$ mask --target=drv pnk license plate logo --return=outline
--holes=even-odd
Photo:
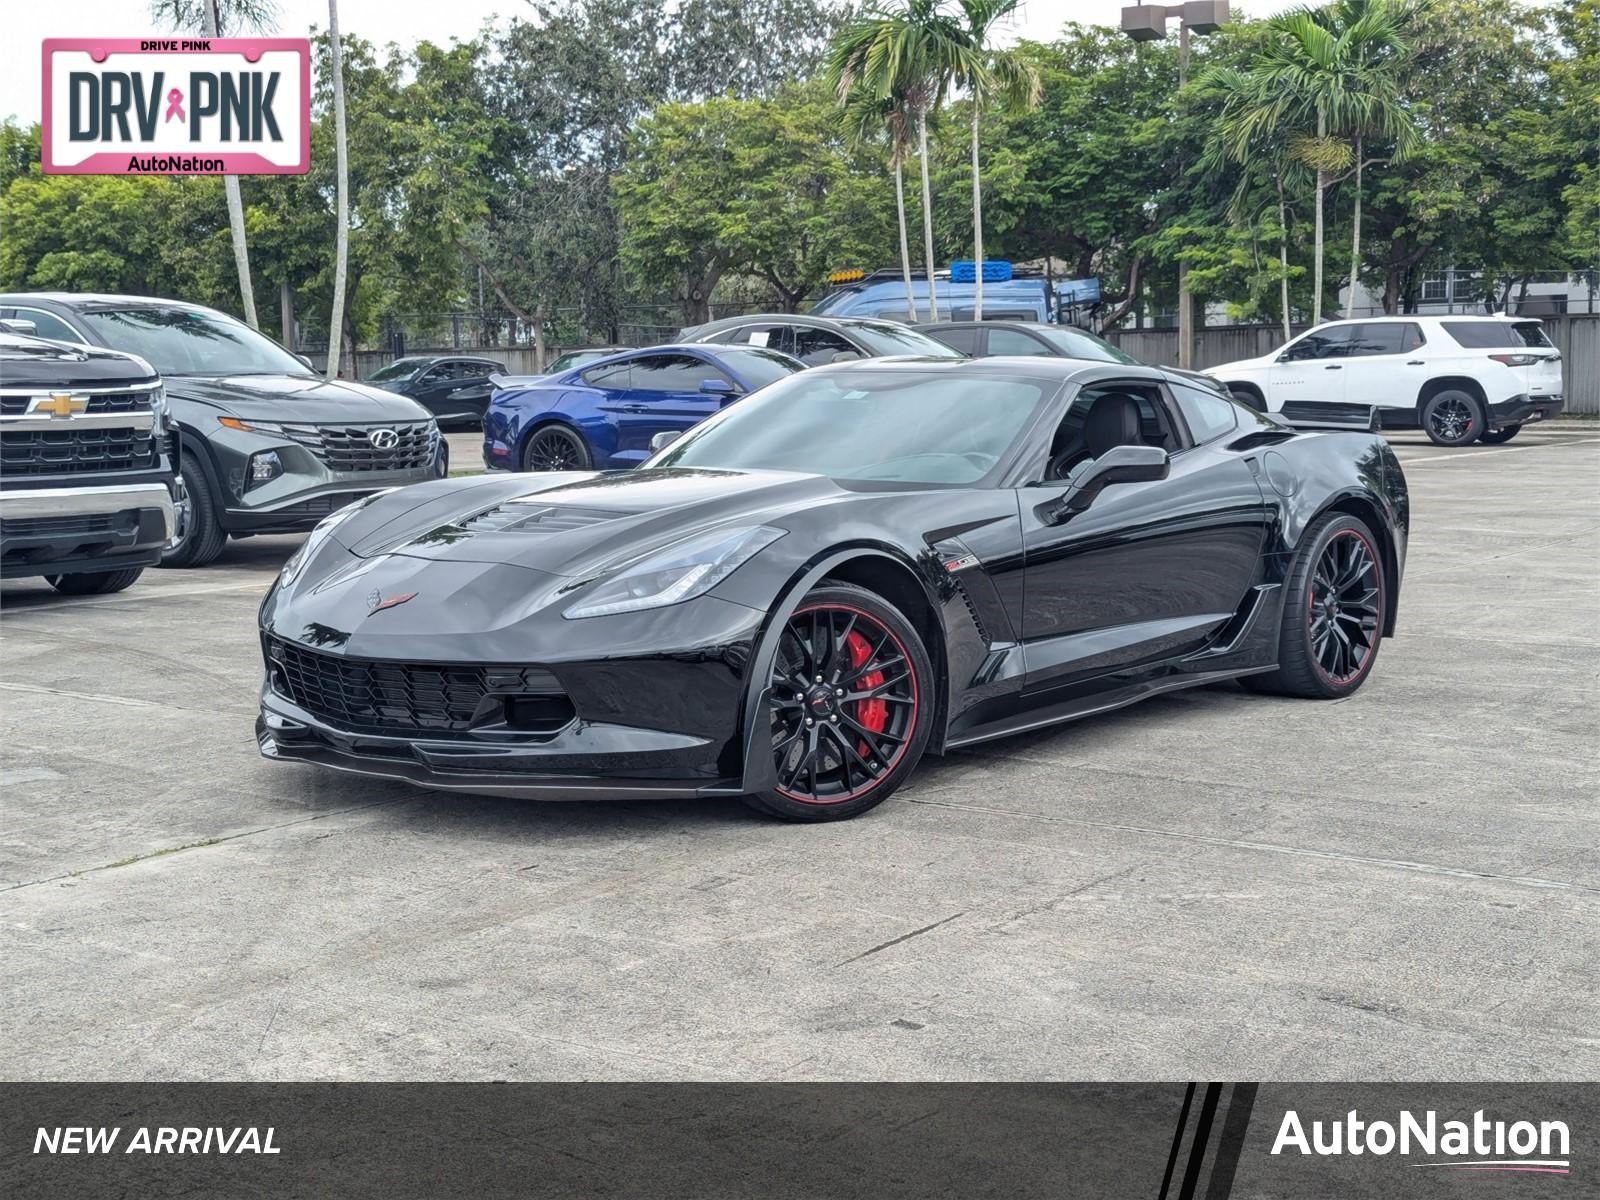
[[[300,174],[308,171],[310,152],[310,52],[308,39],[280,38],[100,39],[57,37],[43,42],[42,168],[45,173],[122,174]]]

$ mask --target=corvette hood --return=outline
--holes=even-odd
[[[507,564],[578,579],[716,525],[779,523],[794,510],[843,497],[846,492],[826,477],[791,473],[663,469],[576,475],[569,473],[530,474],[466,487],[433,485],[431,498],[377,524],[379,505],[356,529],[339,531],[341,543],[360,557],[392,556],[453,562]],[[385,499],[400,502],[412,488]]]
[[[430,414],[413,400],[376,387],[343,381],[328,382],[314,376],[284,375],[247,375],[239,376],[169,376],[166,383],[170,396],[201,402],[228,414],[247,419],[311,423],[360,423],[425,420]]]

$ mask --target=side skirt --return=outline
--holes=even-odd
[[[947,749],[956,749],[1116,710],[1158,694],[1225,681],[1276,669],[1276,663],[1240,669],[1231,669],[1202,673],[1184,673],[1164,678],[1152,679],[1088,697],[1078,697],[1057,704],[1032,709],[950,739],[946,744]]]

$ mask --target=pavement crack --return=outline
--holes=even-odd
[[[112,870],[190,850],[210,847],[265,833],[372,808],[401,803],[399,799],[386,799],[262,826],[233,834],[203,839],[171,847],[167,847],[131,856],[112,862],[34,880],[11,884],[0,888],[0,892],[8,892]]]
[[[1543,890],[1580,892],[1600,894],[1600,887],[1533,877],[1512,875],[1405,860],[1390,859],[1332,851],[1138,826],[1134,825],[1031,813],[994,806],[954,803],[929,799],[919,799],[913,794],[905,802],[966,812],[1089,827],[1121,832],[1193,842],[1222,847],[1347,863],[1447,877],[1472,879],[1511,884]]]
[[[836,964],[836,968],[861,960],[918,936],[928,933],[965,915],[968,910],[964,910],[928,925],[901,935],[879,944],[853,957]]]

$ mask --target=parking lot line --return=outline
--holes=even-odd
[[[1484,455],[1502,455],[1524,451],[1590,444],[1600,441],[1600,437],[1592,437],[1546,442],[1515,447],[1498,447],[1452,454],[1436,455],[1421,459],[1401,458],[1402,466],[1421,465],[1439,462],[1455,462],[1466,458]]]

